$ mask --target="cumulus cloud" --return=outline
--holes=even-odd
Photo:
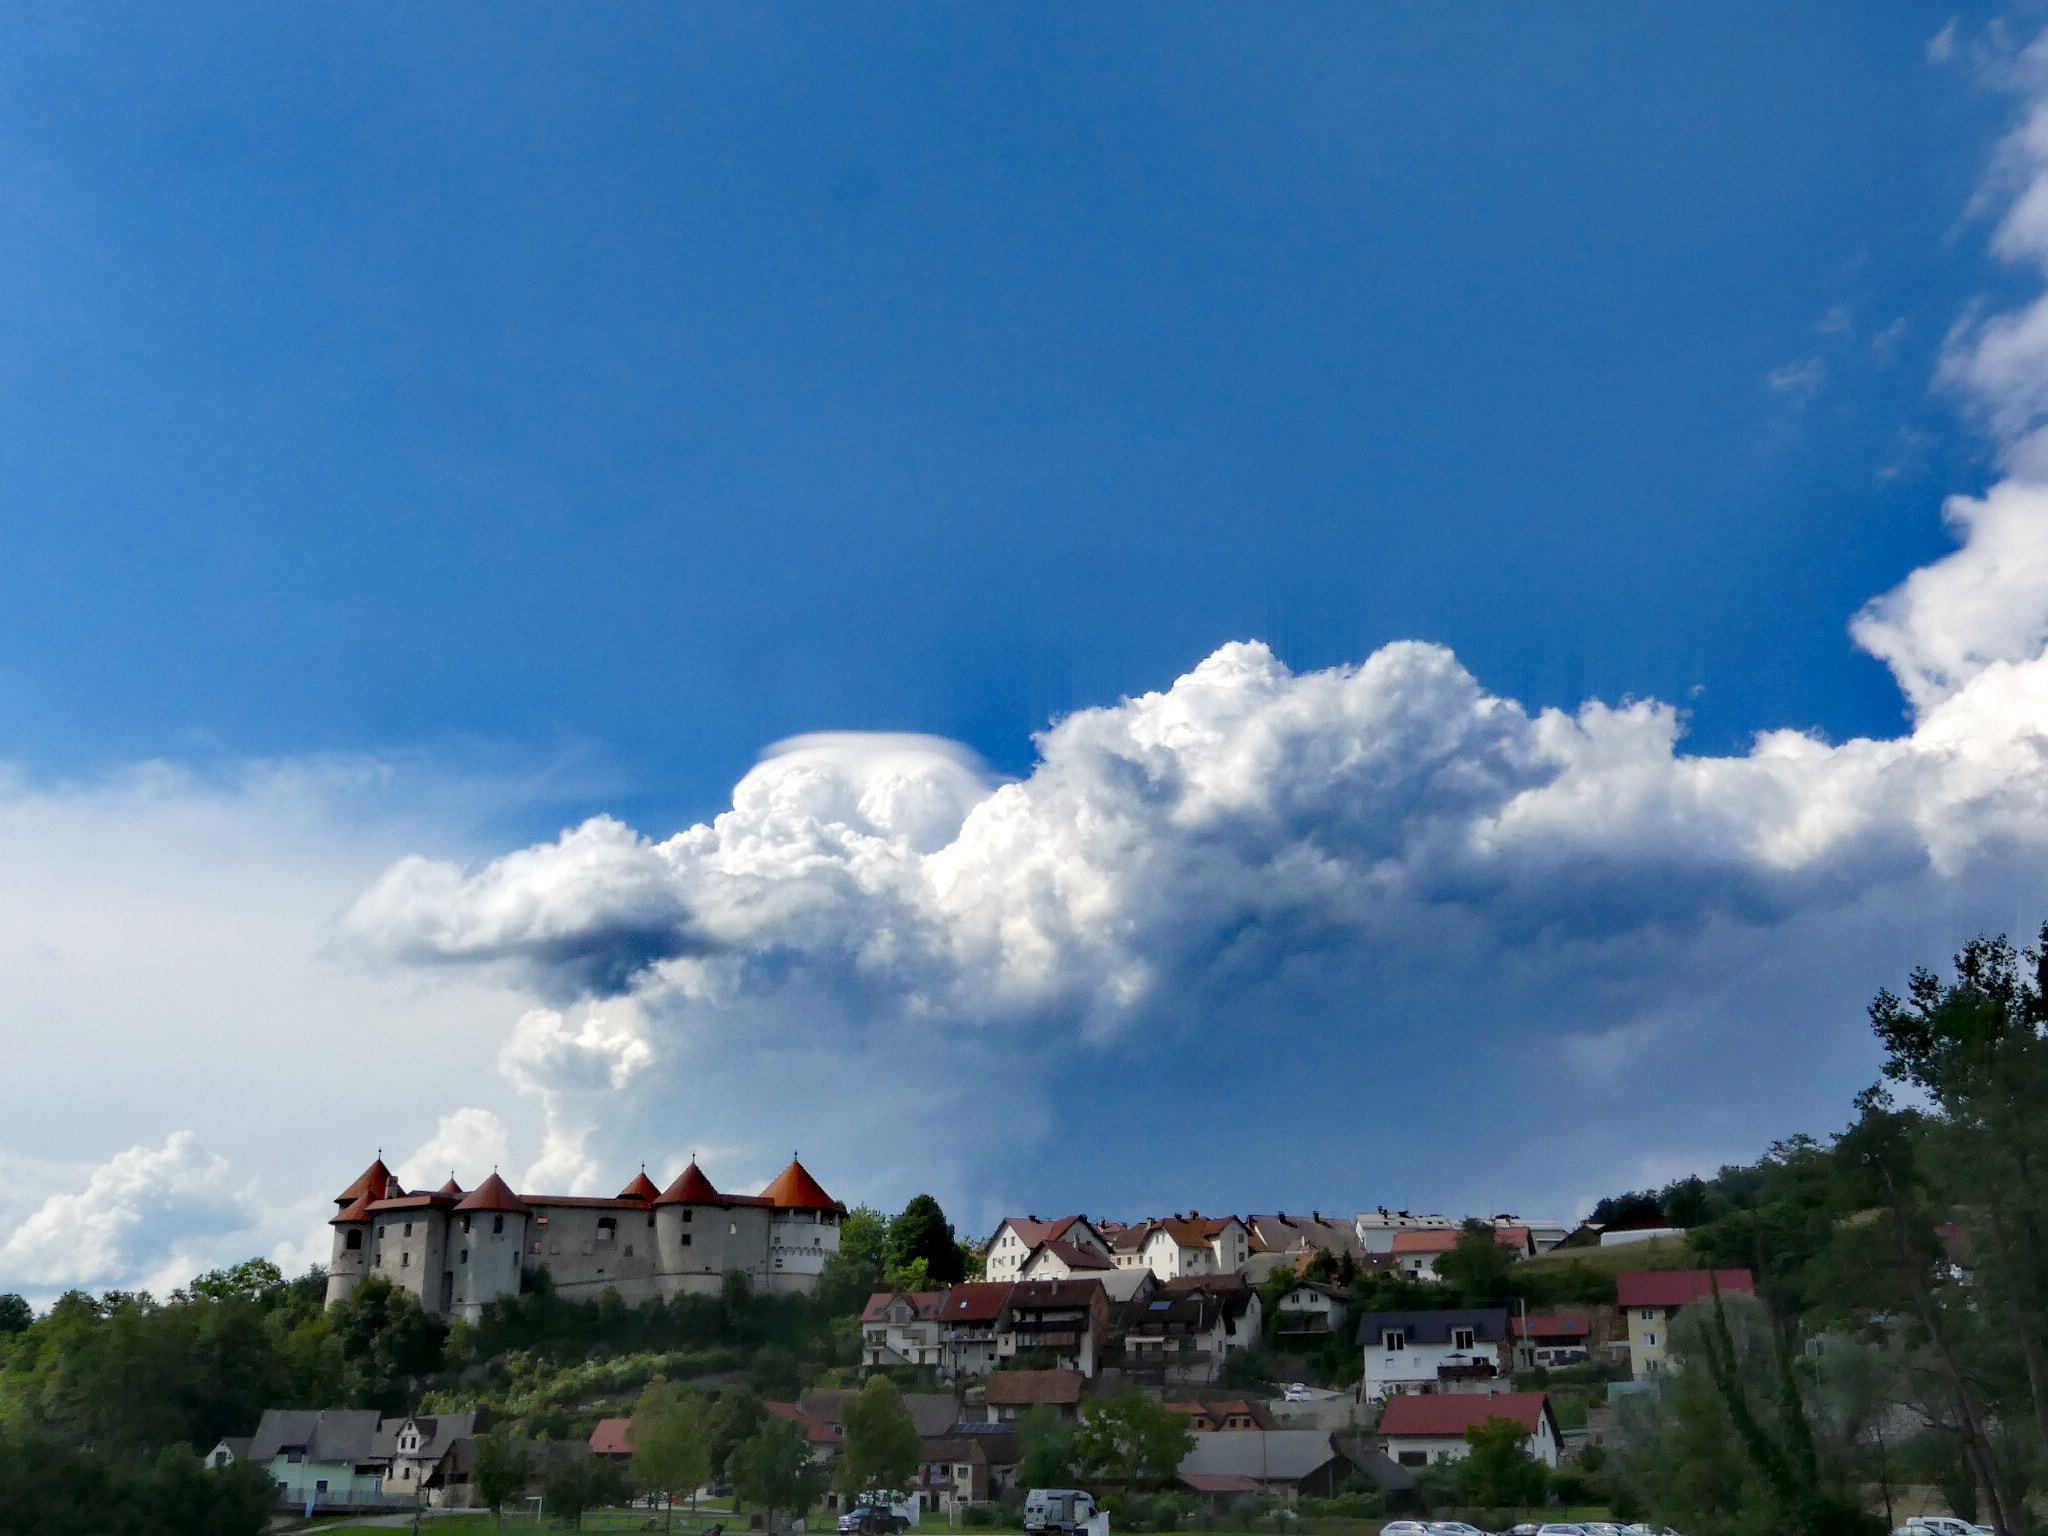
[[[351,940],[381,960],[496,974],[552,1005],[521,1020],[501,1061],[573,1145],[560,1166],[575,1168],[614,1127],[642,1135],[682,1104],[744,1140],[741,1084],[772,1082],[776,1107],[850,1143],[907,1099],[901,1078],[949,1088],[918,1101],[969,1161],[1030,1132],[1079,1134],[1087,1073],[1187,1083],[1175,1053],[1210,1067],[1292,1038],[1339,1069],[1372,1074],[1420,1040],[1512,1057],[1517,1029],[1557,1044],[1552,1057],[1625,1093],[1718,1033],[1790,1050],[1824,986],[1801,967],[1863,978],[2039,905],[2048,831],[2048,462],[2037,435],[2048,414],[2048,298],[2009,314],[1972,314],[1948,340],[1941,371],[2003,445],[2008,478],[1945,509],[1960,546],[1854,616],[1854,639],[1893,668],[1912,714],[1906,735],[1830,743],[1794,730],[1766,732],[1738,756],[1688,754],[1680,710],[1649,699],[1536,712],[1488,691],[1441,646],[1395,643],[1354,665],[1295,674],[1259,642],[1228,643],[1164,690],[1074,714],[1040,736],[1037,766],[1019,782],[996,783],[957,747],[923,738],[806,737],[768,754],[740,783],[725,814],[659,839],[604,817],[477,867],[416,857],[392,865],[346,916]],[[2048,66],[2039,43],[2008,70],[2032,95],[1997,164],[2011,201],[1994,238],[2000,255],[2048,268]],[[1803,401],[1826,376],[1818,357],[1775,371],[1770,387]],[[1248,1109],[1257,1092],[1224,1066],[1208,1085],[1214,1102]],[[989,1135],[991,1102],[1009,1135]]]
[[[444,1178],[455,1175],[458,1170],[497,1169],[509,1158],[510,1136],[501,1117],[486,1109],[466,1106],[440,1117],[435,1134],[393,1168],[394,1175],[409,1189],[437,1188]],[[466,1187],[474,1187],[474,1173]]]
[[[248,1193],[234,1186],[227,1161],[205,1150],[190,1131],[179,1131],[158,1148],[133,1146],[92,1171],[81,1190],[52,1194],[0,1243],[0,1285],[34,1291],[104,1284],[162,1271],[174,1285],[200,1267],[188,1255],[207,1239],[250,1231],[257,1217]]]

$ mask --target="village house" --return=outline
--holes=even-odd
[[[948,1293],[895,1291],[872,1295],[861,1315],[863,1366],[943,1366],[941,1313]]]
[[[410,1498],[428,1497],[430,1505],[439,1501],[429,1495],[429,1482],[455,1442],[471,1440],[476,1430],[478,1414],[470,1412],[382,1420],[373,1443],[372,1456],[384,1462],[383,1492]]]
[[[764,1401],[762,1407],[768,1413],[796,1424],[804,1431],[813,1462],[824,1463],[837,1455],[841,1447],[843,1436],[837,1427],[797,1403],[777,1401]]]
[[[1012,1286],[1009,1282],[971,1282],[953,1286],[944,1296],[938,1320],[943,1374],[950,1378],[985,1376],[995,1370],[999,1354],[999,1337]]]
[[[1419,1228],[1399,1231],[1392,1235],[1390,1250],[1403,1273],[1414,1279],[1434,1281],[1439,1278],[1435,1267],[1438,1260],[1455,1249],[1461,1234],[1457,1228]]]
[[[1192,1447],[1178,1466],[1179,1480],[1192,1491],[1224,1500],[1245,1492],[1272,1494],[1291,1507],[1299,1496],[1328,1497],[1335,1493],[1350,1475],[1350,1464],[1337,1452],[1327,1431],[1253,1429],[1194,1433]]]
[[[950,1521],[959,1522],[966,1506],[988,1502],[1015,1485],[1019,1453],[1016,1434],[1006,1431],[989,1432],[986,1426],[962,1426],[958,1433],[922,1440],[918,1467],[910,1491],[921,1512],[937,1514]]]
[[[1206,1401],[1202,1400],[1166,1401],[1161,1406],[1188,1419],[1188,1428],[1195,1433],[1233,1432],[1271,1429],[1276,1427],[1261,1407],[1246,1398]]]
[[[1590,1362],[1593,1326],[1590,1318],[1581,1316],[1535,1315],[1510,1319],[1517,1369],[1553,1368]]]
[[[1366,1251],[1353,1220],[1324,1216],[1317,1211],[1305,1216],[1283,1213],[1269,1215],[1251,1215],[1245,1219],[1254,1250],[1275,1254],[1311,1255],[1321,1251],[1337,1258],[1349,1253],[1355,1261],[1364,1257]]]
[[[1754,1293],[1754,1278],[1748,1269],[1724,1269],[1716,1271],[1682,1270],[1624,1272],[1616,1277],[1617,1301],[1627,1322],[1631,1373],[1639,1382],[1667,1369],[1670,1327],[1675,1314],[1687,1305],[1709,1298],[1717,1286],[1722,1293]]]
[[[1059,1369],[999,1371],[989,1377],[985,1390],[985,1413],[990,1424],[1012,1424],[1031,1408],[1043,1405],[1052,1408],[1061,1420],[1071,1422],[1078,1420],[1085,1389],[1085,1379],[1078,1370]]]
[[[985,1255],[985,1279],[992,1281],[1024,1279],[1024,1270],[1032,1255],[1044,1244],[1059,1242],[1111,1258],[1111,1247],[1102,1234],[1085,1217],[1076,1215],[1047,1221],[1034,1216],[1004,1218],[989,1242]]]
[[[629,1463],[634,1451],[633,1422],[630,1416],[601,1418],[588,1438],[588,1446],[592,1456],[602,1460],[618,1463]]]
[[[1136,1250],[1143,1265],[1161,1282],[1201,1275],[1234,1274],[1241,1272],[1253,1252],[1250,1231],[1234,1216],[1206,1217],[1194,1212],[1142,1223],[1136,1231]]]
[[[1217,1380],[1227,1354],[1257,1346],[1263,1333],[1263,1311],[1260,1297],[1240,1274],[1183,1276],[1122,1309],[1126,1365],[1133,1370],[1155,1372],[1164,1383],[1203,1384]]]
[[[1461,1223],[1449,1217],[1436,1214],[1418,1214],[1405,1211],[1391,1211],[1383,1207],[1373,1211],[1359,1212],[1354,1218],[1354,1228],[1363,1251],[1373,1254],[1387,1254],[1393,1251],[1395,1237],[1401,1232],[1421,1230],[1457,1230]]]
[[[246,1460],[263,1467],[284,1501],[294,1507],[327,1510],[375,1508],[399,1502],[383,1488],[389,1460],[378,1456],[376,1444],[382,1421],[376,1410],[291,1410],[265,1409],[251,1439]]]
[[[1079,1276],[1105,1279],[1118,1271],[1115,1262],[1107,1252],[1061,1240],[1052,1240],[1041,1244],[1033,1251],[1025,1263],[1019,1277],[1024,1280],[1063,1280]]]
[[[1086,1377],[1095,1376],[1108,1333],[1108,1296],[1101,1282],[1091,1279],[1019,1282],[1012,1288],[998,1332],[997,1351],[999,1361],[1027,1354],[1045,1365],[1076,1370]]]
[[[1504,1308],[1377,1313],[1364,1315],[1357,1323],[1357,1340],[1363,1350],[1364,1374],[1361,1399],[1368,1402],[1397,1393],[1489,1393],[1503,1389],[1510,1360],[1508,1314]]]
[[[1420,1467],[1440,1461],[1461,1459],[1471,1451],[1465,1432],[1497,1417],[1512,1420],[1526,1430],[1525,1448],[1534,1459],[1550,1469],[1558,1466],[1561,1438],[1553,1410],[1543,1393],[1513,1393],[1496,1395],[1441,1394],[1425,1396],[1396,1396],[1388,1400],[1380,1421],[1378,1438],[1384,1453],[1402,1467]]]
[[[1334,1286],[1318,1282],[1300,1281],[1280,1299],[1277,1309],[1276,1331],[1280,1338],[1297,1342],[1309,1343],[1342,1332],[1349,1308],[1348,1293]]]
[[[838,1247],[843,1208],[794,1160],[757,1196],[719,1193],[693,1161],[664,1191],[643,1172],[612,1199],[515,1194],[495,1171],[475,1191],[465,1191],[453,1178],[434,1192],[407,1192],[379,1159],[338,1197],[326,1298],[331,1308],[373,1273],[405,1291],[433,1316],[475,1320],[490,1300],[520,1294],[525,1274],[544,1270],[564,1299],[593,1301],[610,1289],[630,1304],[685,1294],[716,1294],[728,1272],[740,1271],[758,1292],[810,1291]]]

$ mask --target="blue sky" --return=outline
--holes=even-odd
[[[0,1144],[47,1235],[170,1169],[194,1191],[186,1228],[109,1224],[103,1281],[299,1229],[376,1148],[500,1156],[573,1183],[715,1144],[738,1182],[808,1135],[834,1192],[889,1201],[932,1183],[978,1222],[1005,1208],[1515,1202],[1547,1211],[1832,1123],[1871,1068],[1859,1016],[1871,988],[1976,931],[2048,912],[2028,861],[2039,829],[1954,810],[2032,800],[2021,757],[1983,750],[1992,782],[1865,803],[1862,788],[1750,783],[1757,732],[1952,743],[1900,683],[1949,654],[1940,592],[1861,645],[1852,616],[1958,547],[1943,498],[2048,480],[2021,463],[2034,408],[1980,327],[2041,292],[2033,246],[1996,243],[2033,162],[1997,148],[2035,99],[2026,15],[1944,6],[1464,7],[558,7],[20,9],[0,19],[0,481],[0,736],[17,873],[0,906],[54,926],[20,941],[70,968],[0,995],[21,1055]],[[1562,784],[1609,746],[1490,735],[1498,701],[1570,711],[1663,700],[1687,732],[1656,799],[1699,757],[1729,766],[1712,810],[1624,828],[1596,808],[1527,869],[1496,864],[1502,799],[1436,860],[1447,783]],[[1258,834],[1179,813],[1082,852],[1029,888],[1014,872],[1085,824],[1165,729],[1135,705],[1234,641],[1263,641],[1297,686],[1237,655],[1217,730],[1289,743],[1230,782],[1259,785]],[[793,860],[788,807],[940,861],[884,868],[852,846],[828,899],[791,863],[748,868],[749,901],[800,913],[771,931],[733,917],[734,853],[644,852],[729,808],[741,780],[763,788],[764,845]],[[374,1125],[329,1103],[266,1042],[302,1008],[418,1077]],[[1433,764],[1418,699],[1481,757],[1308,793],[1283,765],[1402,740]],[[1415,655],[1343,697],[1314,680],[1406,640],[1446,647],[1478,696]],[[1997,636],[1964,635],[1970,667],[2032,661],[2039,594],[2023,583]],[[1023,780],[1033,833],[1000,853],[961,821],[1004,779]],[[1450,1101],[1561,1077],[1428,1156]],[[1162,1149],[1193,1132],[1297,1142],[1300,1167]],[[2038,521],[2022,506],[1974,547],[2003,582]],[[841,740],[752,767],[770,743],[813,732],[919,733],[962,745]],[[64,1283],[42,1237],[0,1252],[0,1282]],[[1312,853],[1344,876],[1267,906],[1251,899]],[[646,840],[560,852],[557,832],[601,814]],[[1590,1095],[1565,1148],[1529,1104],[1553,1091]],[[1033,960],[1014,937],[1046,891],[1067,905]],[[1023,1084],[1007,1140],[977,1132],[974,1105]],[[844,812],[882,773],[925,809]],[[1854,856],[1815,853],[1832,818],[1862,827]],[[1208,850],[1273,837],[1226,881]],[[1063,756],[1033,734],[1096,707]],[[900,1145],[900,1114],[925,1102],[931,1145]],[[788,1089],[736,1119],[728,1102],[774,1080]],[[1362,897],[1400,866],[1400,910]]]

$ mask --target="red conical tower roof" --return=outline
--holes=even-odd
[[[660,1204],[721,1204],[722,1197],[693,1160],[669,1187],[659,1195],[655,1203]]]
[[[459,1202],[454,1209],[467,1212],[484,1211],[530,1214],[528,1208],[511,1190],[495,1171],[472,1193]]]
[[[379,1156],[361,1176],[336,1198],[337,1206],[345,1206],[362,1197],[375,1201],[403,1194],[403,1190]]]
[[[658,1198],[660,1190],[649,1178],[643,1168],[636,1176],[620,1193],[618,1197],[623,1200],[639,1200],[651,1202]]]
[[[371,1221],[368,1195],[359,1195],[356,1199],[339,1212],[337,1216],[330,1221],[330,1225],[337,1225]]]
[[[762,1192],[762,1197],[771,1200],[778,1209],[835,1210],[839,1207],[797,1160],[793,1160]]]
[[[451,1173],[450,1177],[436,1193],[443,1195],[461,1196],[466,1193]]]

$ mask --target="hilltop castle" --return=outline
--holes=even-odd
[[[739,1270],[762,1292],[807,1291],[814,1287],[827,1259],[838,1252],[843,1210],[795,1159],[757,1196],[719,1193],[694,1161],[663,1191],[642,1172],[615,1198],[516,1195],[495,1172],[472,1192],[450,1180],[434,1193],[407,1193],[379,1158],[338,1197],[326,1301],[332,1307],[369,1275],[379,1275],[416,1297],[426,1312],[475,1320],[486,1301],[518,1294],[526,1271],[546,1270],[558,1292],[571,1299],[594,1300],[609,1287],[627,1302],[717,1292],[727,1271]]]

